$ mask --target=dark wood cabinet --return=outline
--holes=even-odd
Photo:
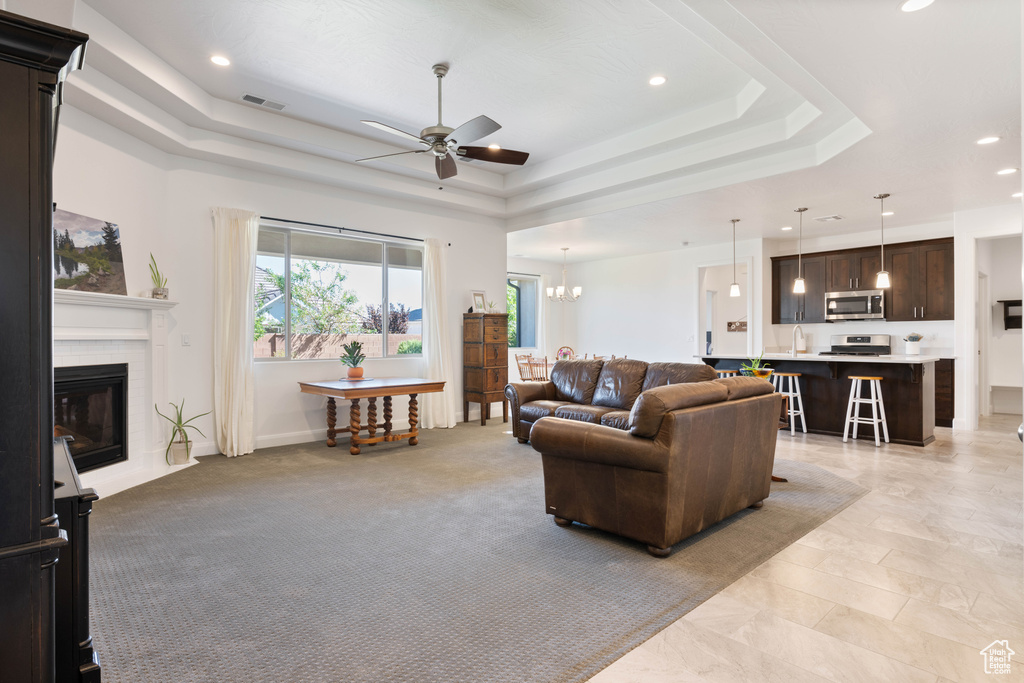
[[[874,289],[877,273],[880,269],[880,249],[876,248],[853,251],[847,251],[831,253],[826,256],[827,271],[826,278],[826,291],[831,292],[870,289]]]
[[[0,288],[5,299],[0,311],[0,327],[3,331],[3,351],[0,358],[0,594],[0,679],[14,681],[51,682],[55,677],[54,565],[67,542],[54,508],[52,344],[52,169],[59,89],[67,71],[81,66],[87,35],[0,11],[0,244]]]
[[[877,247],[811,253],[802,258],[806,293],[801,295],[792,293],[792,284],[797,275],[797,256],[772,257],[772,324],[787,324],[825,321],[824,296],[825,292],[875,289],[876,276],[880,268],[881,250]],[[891,287],[885,291],[885,318],[892,321],[934,320],[952,320],[954,316],[954,285],[953,238],[894,244],[885,248],[885,266],[890,275]]]
[[[954,386],[955,368],[954,359],[941,359],[935,362],[935,425],[942,427],[953,427],[955,396]]]
[[[886,267],[890,274],[891,286],[886,295],[886,319],[894,321],[930,320],[952,320],[954,316],[953,240],[947,239],[900,245],[886,249]]]
[[[464,315],[463,330],[464,388],[464,420],[468,422],[469,404],[475,402],[481,404],[481,425],[485,425],[490,412],[491,403],[501,402],[503,407],[503,421],[507,422],[507,406],[503,391],[508,381],[508,320],[506,314],[490,314],[468,313]]]
[[[826,282],[826,260],[824,256],[814,256],[802,257],[802,269],[805,282],[805,294],[797,294],[793,292],[793,283],[798,274],[798,257],[773,258],[772,265],[773,278],[772,323],[777,324],[789,324],[809,322],[824,322],[824,297]]]

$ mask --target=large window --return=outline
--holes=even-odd
[[[254,354],[257,359],[322,359],[340,357],[345,343],[360,341],[369,358],[422,353],[422,249],[402,244],[340,236],[330,233],[261,226],[257,248],[254,305],[255,309]]]
[[[508,339],[510,347],[525,348],[536,348],[537,329],[538,295],[539,283],[537,278],[509,273],[507,282]]]

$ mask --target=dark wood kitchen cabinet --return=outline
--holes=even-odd
[[[874,289],[881,258],[879,248],[870,248],[853,251],[847,251],[831,253],[826,256],[826,291],[831,292]]]
[[[826,260],[824,255],[803,256],[802,267],[806,290],[804,294],[794,294],[792,285],[798,274],[798,257],[772,258],[773,283],[772,316],[772,324],[784,324],[824,322],[824,298],[826,282]]]
[[[797,270],[796,255],[772,257],[772,324],[790,324],[804,322],[824,322],[824,292],[874,289],[881,258],[879,246],[826,252],[817,252],[802,257],[806,290],[804,295],[793,294],[792,286]],[[885,292],[885,318],[891,321],[936,320],[953,320],[954,314],[953,237],[926,241],[894,244],[885,246],[885,264],[892,284]]]
[[[946,239],[900,245],[886,249],[886,266],[891,278],[891,286],[886,295],[886,319],[892,321],[935,320],[952,320],[954,316],[954,284],[953,239]]]

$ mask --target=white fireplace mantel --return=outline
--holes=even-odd
[[[167,403],[169,311],[178,304],[172,301],[69,290],[55,290],[52,323],[56,365],[82,365],[129,361],[129,461],[83,473],[83,484],[96,489],[103,496],[167,474],[171,469],[164,461],[165,433],[150,406]]]

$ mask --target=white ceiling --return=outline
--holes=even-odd
[[[781,237],[796,205],[810,206],[809,217],[838,213],[848,220],[828,227],[811,224],[817,235],[876,229],[878,192],[891,192],[892,227],[947,219],[954,211],[1009,202],[1021,179],[994,175],[1000,167],[1020,167],[1020,3],[1016,0],[942,0],[913,15],[900,12],[896,0],[586,0],[193,0],[159,3],[130,0],[75,2],[74,25],[92,35],[86,69],[69,82],[68,102],[168,152],[261,169],[501,219],[510,231],[509,254],[559,261],[559,246],[571,246],[570,261],[728,241],[731,217],[741,218],[739,237]],[[447,61],[444,123],[453,127],[481,113],[505,126],[485,141],[532,153],[524,168],[459,162],[459,177],[440,184],[421,155],[357,165],[353,159],[409,149],[402,141],[358,123],[371,118],[415,133],[436,121],[436,82],[429,68]],[[244,91],[289,104],[281,115],[237,102]],[[226,54],[234,63],[224,70],[208,62],[212,53]],[[1004,139],[982,148],[973,141],[991,133]],[[654,73],[669,78],[659,89],[646,84]]]

